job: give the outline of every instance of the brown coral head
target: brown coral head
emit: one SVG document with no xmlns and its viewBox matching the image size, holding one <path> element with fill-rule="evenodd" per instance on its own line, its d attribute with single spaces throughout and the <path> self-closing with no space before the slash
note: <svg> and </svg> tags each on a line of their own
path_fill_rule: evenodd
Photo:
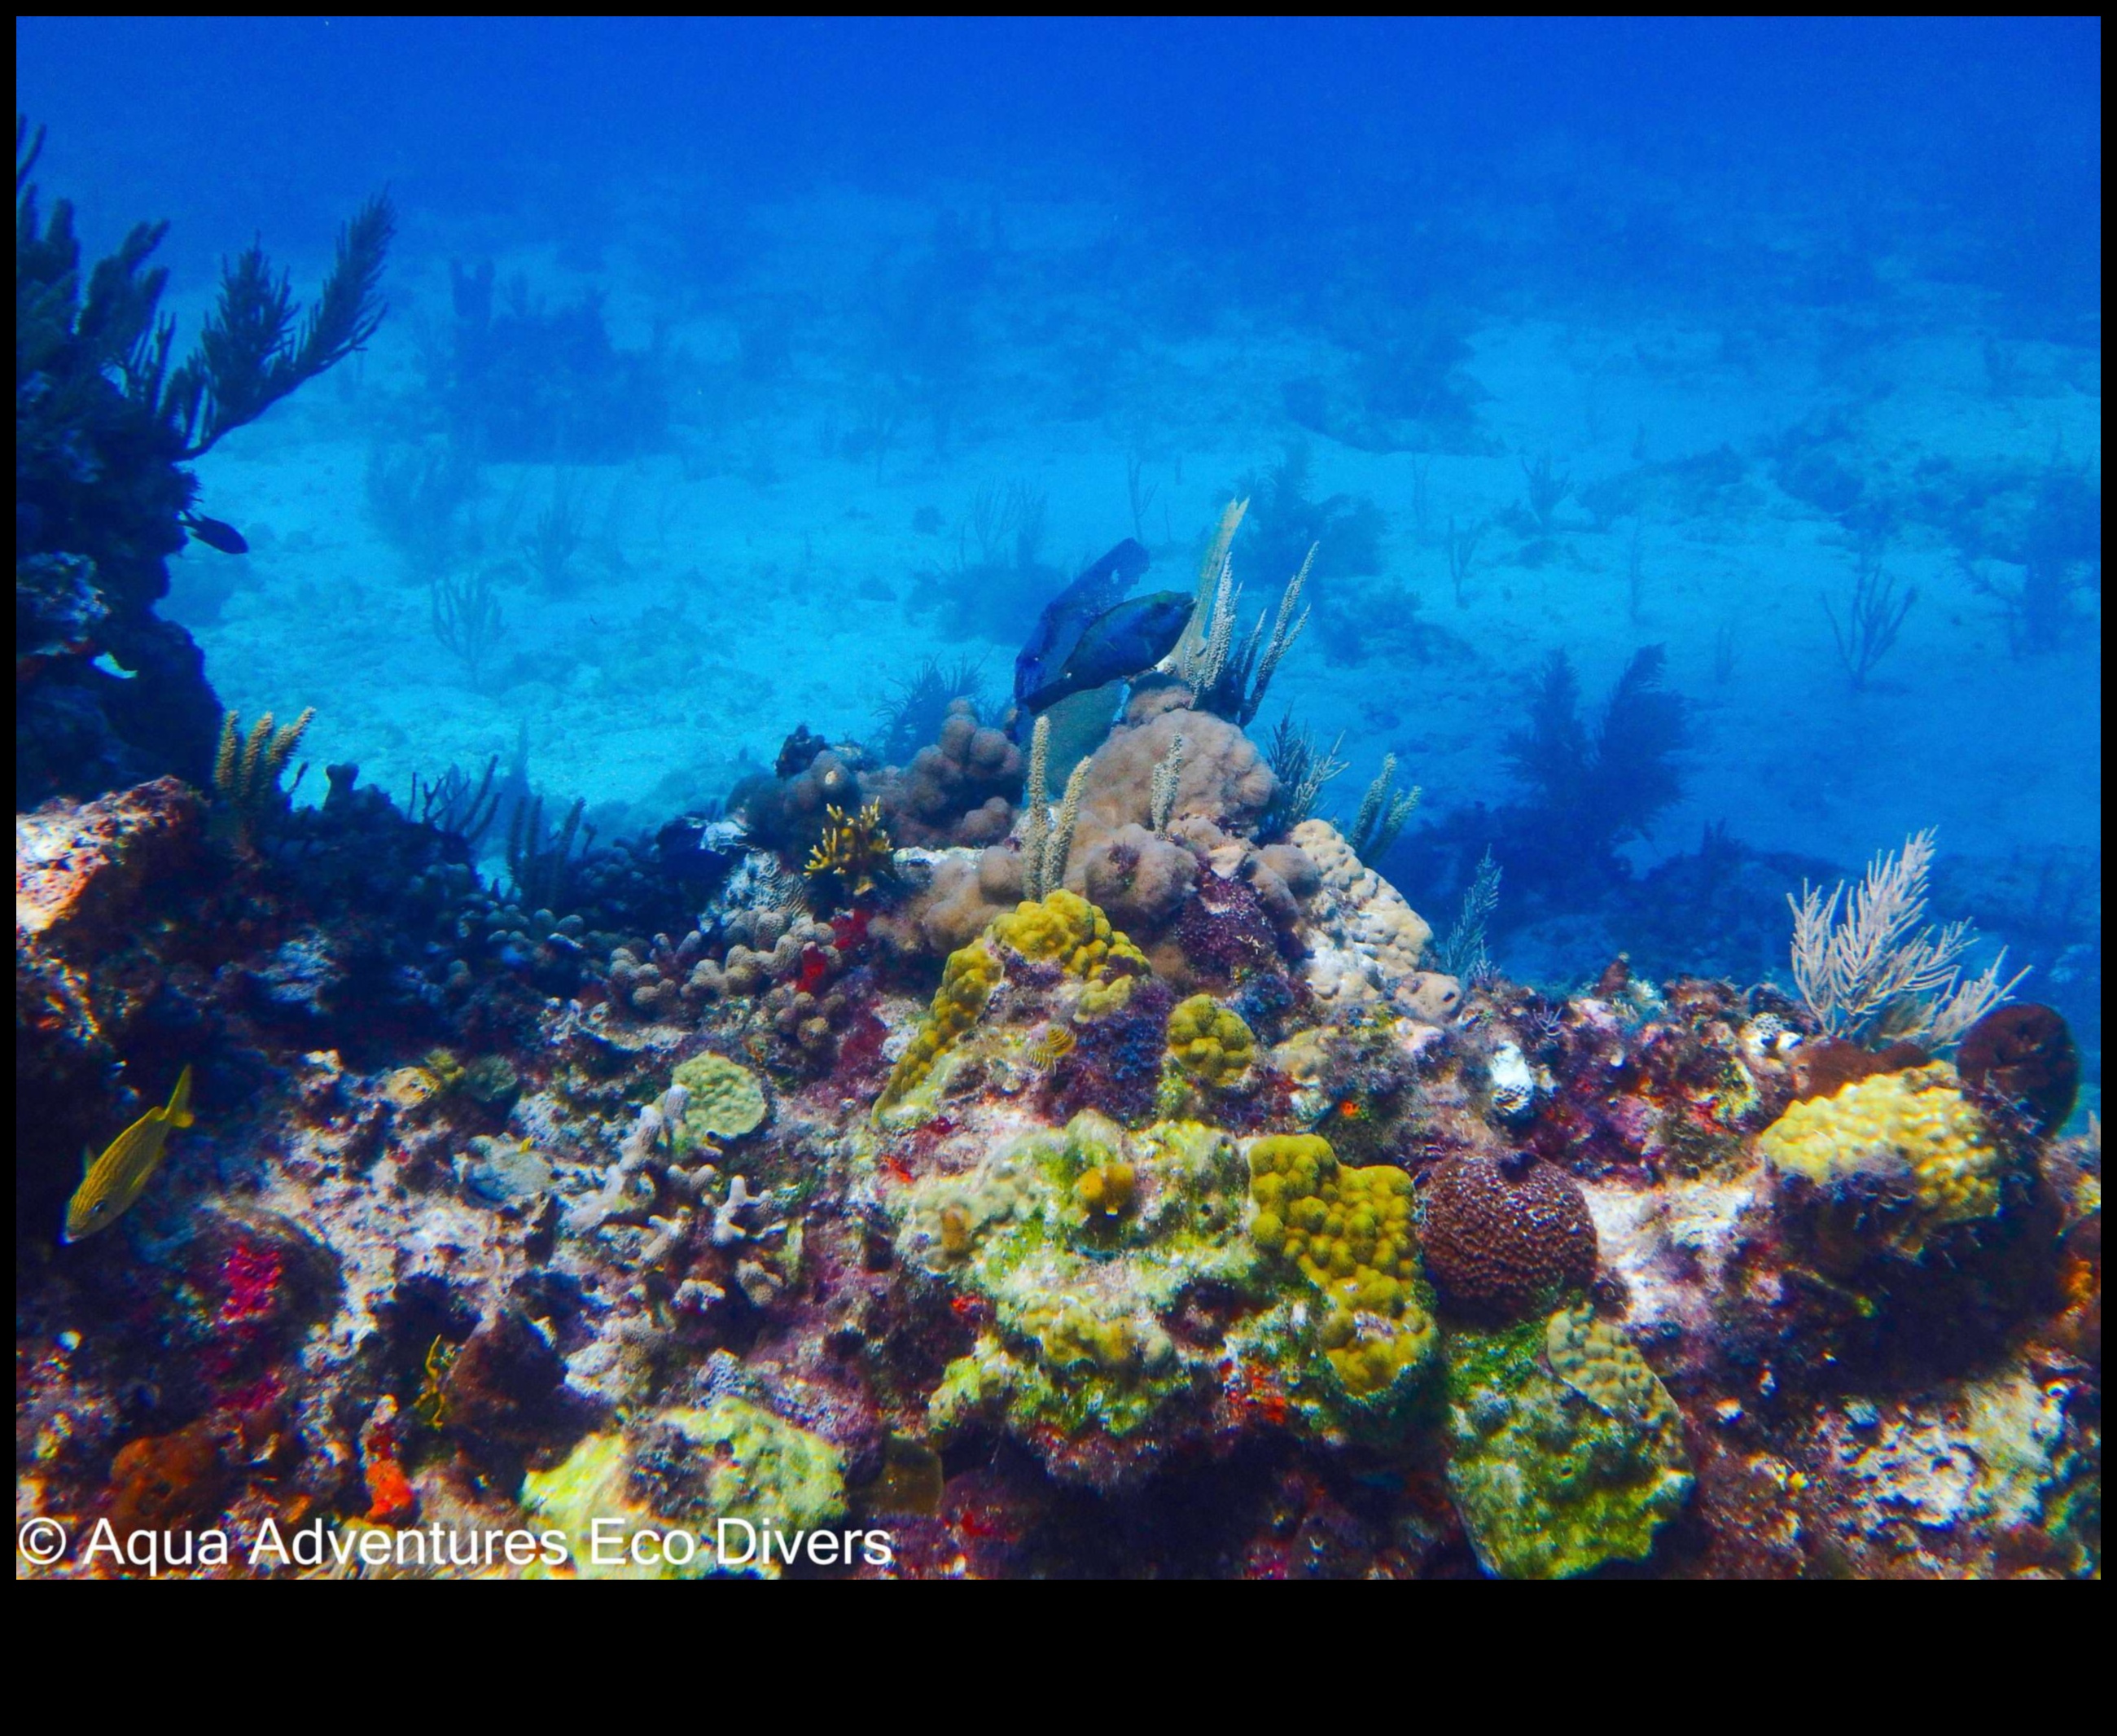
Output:
<svg viewBox="0 0 2117 1736">
<path fill-rule="evenodd" d="M 2043 1138 L 2064 1124 L 2075 1105 L 2080 1076 L 2079 1058 L 2067 1023 L 2055 1009 L 2041 1004 L 2025 1003 L 1999 1008 L 1976 1022 L 1964 1037 L 1958 1053 L 1957 1069 L 1962 1080 L 1975 1090 L 2023 1105 L 2037 1135 Z"/>
<path fill-rule="evenodd" d="M 1510 1320 L 1551 1306 L 1566 1292 L 1588 1286 L 1595 1275 L 1598 1247 L 1593 1221 L 1579 1188 L 1558 1169 L 1525 1152 L 1514 1151 L 1497 1158 L 1469 1157 L 1448 1159 L 1427 1172 L 1419 1184 L 1420 1243 L 1427 1272 L 1446 1304 L 1460 1314 L 1483 1319 Z"/>
<path fill-rule="evenodd" d="M 1793 1067 L 1796 1101 L 1833 1097 L 1847 1085 L 1877 1074 L 1903 1071 L 1928 1064 L 1933 1057 L 1916 1045 L 1907 1042 L 1893 1043 L 1873 1053 L 1853 1043 L 1834 1038 L 1818 1038 L 1801 1045 L 1794 1053 Z"/>
</svg>

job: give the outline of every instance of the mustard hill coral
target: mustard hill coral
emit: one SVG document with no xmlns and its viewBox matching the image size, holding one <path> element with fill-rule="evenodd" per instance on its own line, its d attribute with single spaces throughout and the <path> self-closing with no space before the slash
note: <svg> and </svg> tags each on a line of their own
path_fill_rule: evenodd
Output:
<svg viewBox="0 0 2117 1736">
<path fill-rule="evenodd" d="M 1104 981 L 1116 967 L 1146 971 L 1146 958 L 1124 934 L 1114 929 L 1105 912 L 1077 894 L 1061 889 L 1040 902 L 1022 902 L 1013 912 L 994 919 L 988 938 L 1031 961 L 1058 964 L 1072 976 L 1087 981 Z"/>
<path fill-rule="evenodd" d="M 1072 1018 L 1085 1021 L 1101 1018 L 1126 1004 L 1136 977 L 1146 975 L 1148 962 L 1126 935 L 1113 928 L 1105 913 L 1075 893 L 1060 890 L 1040 901 L 1026 901 L 993 918 L 980 939 L 951 953 L 929 1013 L 876 1102 L 878 1114 L 886 1113 L 925 1082 L 944 1053 L 973 1027 L 1006 971 L 1009 955 L 1080 986 L 1072 997 Z"/>
<path fill-rule="evenodd" d="M 998 956 L 982 940 L 950 954 L 941 984 L 911 1042 L 897 1062 L 876 1103 L 878 1114 L 893 1106 L 927 1078 L 943 1053 L 974 1025 L 1003 973 Z"/>
<path fill-rule="evenodd" d="M 1250 1190 L 1257 1208 L 1249 1234 L 1258 1248 L 1300 1272 L 1329 1301 L 1318 1334 L 1326 1357 L 1348 1394 L 1357 1399 L 1386 1392 L 1406 1373 L 1420 1371 L 1437 1346 L 1436 1328 L 1422 1294 L 1413 1227 L 1410 1176 L 1392 1166 L 1341 1166 L 1326 1140 L 1314 1135 L 1260 1137 L 1249 1146 Z"/>
<path fill-rule="evenodd" d="M 1828 1242 L 1844 1245 L 1852 1240 L 1906 1259 L 1917 1259 L 1935 1235 L 1951 1227 L 1995 1218 L 2002 1210 L 2004 1186 L 2018 1161 L 1964 1094 L 1952 1067 L 1939 1063 L 1855 1080 L 1829 1097 L 1799 1101 L 1759 1137 L 1758 1150 L 1773 1169 L 1814 1186 L 1818 1227 Z"/>
<path fill-rule="evenodd" d="M 1167 1036 L 1169 1060 L 1172 1066 L 1199 1083 L 1225 1089 L 1242 1078 L 1257 1057 L 1255 1037 L 1240 1017 L 1208 995 L 1200 994 L 1179 1003 L 1170 1014 Z"/>
</svg>

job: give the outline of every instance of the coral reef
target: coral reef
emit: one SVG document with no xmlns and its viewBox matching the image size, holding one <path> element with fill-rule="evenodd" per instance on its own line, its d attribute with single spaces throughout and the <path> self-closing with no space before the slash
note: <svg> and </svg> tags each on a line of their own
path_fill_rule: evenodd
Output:
<svg viewBox="0 0 2117 1736">
<path fill-rule="evenodd" d="M 2051 1008 L 1987 1009 L 1947 1060 L 1898 1035 L 1908 1009 L 1654 972 L 1621 955 L 1572 994 L 1510 982 L 1485 949 L 1492 872 L 1444 952 L 1381 868 L 1295 800 L 1238 724 L 1178 680 L 1150 675 L 1054 792 L 1063 731 L 1040 722 L 1026 756 L 958 701 L 903 767 L 800 729 L 736 806 L 601 844 L 580 801 L 551 804 L 510 778 L 506 877 L 481 882 L 473 845 L 499 821 L 492 771 L 419 787 L 406 813 L 335 765 L 320 807 L 283 800 L 289 732 L 230 723 L 214 795 L 173 776 L 17 818 L 18 1506 L 128 1526 L 155 1560 L 73 1552 L 23 1571 L 63 1577 L 250 1572 L 200 1553 L 211 1531 L 302 1530 L 313 1554 L 254 1571 L 382 1577 L 949 1577 L 1040 1574 L 2092 1577 L 2099 1572 L 2100 1121 L 2069 1137 L 2082 1051 Z M 80 1156 L 191 1118 L 102 1233 L 62 1240 Z M 1783 945 L 1784 906 L 1772 892 L 1756 955 Z M 1217 575 L 1198 655 L 1222 622 Z"/>
</svg>

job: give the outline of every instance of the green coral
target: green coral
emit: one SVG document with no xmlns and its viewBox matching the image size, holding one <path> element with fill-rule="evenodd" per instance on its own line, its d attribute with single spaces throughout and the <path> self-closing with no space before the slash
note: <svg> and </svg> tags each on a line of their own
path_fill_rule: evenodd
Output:
<svg viewBox="0 0 2117 1736">
<path fill-rule="evenodd" d="M 843 1457 L 836 1446 L 742 1399 L 723 1396 L 704 1406 L 661 1411 L 624 1434 L 591 1434 L 556 1468 L 525 1476 L 522 1498 L 528 1510 L 565 1533 L 577 1577 L 600 1578 L 699 1577 L 715 1572 L 723 1520 L 731 1549 L 740 1554 L 754 1535 L 811 1530 L 831 1524 L 846 1512 Z M 778 1566 L 762 1549 L 731 1570 L 777 1577 Z M 632 1540 L 643 1531 L 662 1534 L 663 1542 L 634 1559 Z M 665 1540 L 674 1531 L 688 1531 L 698 1541 L 695 1553 L 669 1546 Z"/>
<path fill-rule="evenodd" d="M 749 1069 L 719 1055 L 709 1052 L 692 1057 L 675 1068 L 673 1083 L 687 1089 L 690 1097 L 679 1124 L 672 1131 L 672 1143 L 679 1156 L 711 1143 L 739 1138 L 754 1130 L 764 1120 L 769 1107 L 761 1081 Z"/>
<path fill-rule="evenodd" d="M 1259 1137 L 1249 1145 L 1250 1193 L 1257 1209 L 1249 1231 L 1254 1243 L 1289 1272 L 1296 1271 L 1328 1300 L 1313 1326 L 1315 1341 L 1345 1399 L 1368 1410 L 1393 1411 L 1415 1397 L 1437 1350 L 1437 1333 L 1415 1248 L 1411 1179 L 1389 1164 L 1354 1168 L 1340 1164 L 1328 1142 L 1316 1134 Z"/>
<path fill-rule="evenodd" d="M 1062 1133 L 1038 1131 L 1005 1143 L 970 1175 L 925 1179 L 903 1195 L 898 1248 L 904 1259 L 988 1305 L 993 1323 L 971 1354 L 951 1364 L 929 1404 L 929 1424 L 943 1432 L 976 1415 L 996 1419 L 1026 1434 L 1053 1428 L 1072 1441 L 1094 1431 L 1123 1439 L 1151 1424 L 1172 1401 L 1212 1378 L 1212 1358 L 1179 1344 L 1168 1322 L 1201 1286 L 1240 1295 L 1255 1292 L 1257 1258 L 1240 1231 L 1244 1176 L 1240 1157 L 1225 1133 L 1193 1124 L 1162 1123 L 1132 1135 L 1095 1111 L 1083 1111 Z"/>
<path fill-rule="evenodd" d="M 1451 1330 L 1446 1341 L 1451 1489 L 1479 1560 L 1489 1572 L 1506 1577 L 1562 1578 L 1589 1572 L 1609 1562 L 1645 1559 L 1660 1526 L 1681 1511 L 1693 1485 L 1680 1417 L 1666 1389 L 1621 1331 L 1581 1305 L 1497 1331 Z"/>
</svg>

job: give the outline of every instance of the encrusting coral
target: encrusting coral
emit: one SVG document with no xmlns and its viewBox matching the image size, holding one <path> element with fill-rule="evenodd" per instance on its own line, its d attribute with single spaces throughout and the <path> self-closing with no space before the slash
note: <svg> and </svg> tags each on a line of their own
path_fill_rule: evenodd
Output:
<svg viewBox="0 0 2117 1736">
<path fill-rule="evenodd" d="M 1965 1096 L 1953 1068 L 1939 1061 L 1900 1072 L 1879 1073 L 1848 1083 L 1832 1097 L 1796 1101 L 1758 1138 L 1758 1152 L 1774 1170 L 1808 1184 L 1809 1198 L 1795 1209 L 1817 1217 L 1819 1230 L 1840 1246 L 1852 1242 L 1907 1259 L 1917 1259 L 1934 1238 L 1953 1227 L 1995 1219 L 2003 1208 L 2005 1184 L 2021 1169 L 2017 1154 Z"/>
</svg>

